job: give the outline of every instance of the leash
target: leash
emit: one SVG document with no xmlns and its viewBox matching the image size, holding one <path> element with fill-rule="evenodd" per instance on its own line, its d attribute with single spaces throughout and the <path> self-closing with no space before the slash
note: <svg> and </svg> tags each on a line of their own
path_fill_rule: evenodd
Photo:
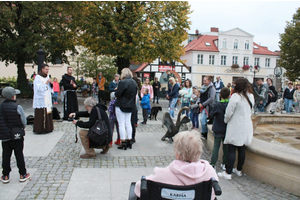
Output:
<svg viewBox="0 0 300 200">
<path fill-rule="evenodd" d="M 77 126 L 76 124 L 75 133 L 75 143 L 79 142 L 78 141 L 77 130 Z"/>
<path fill-rule="evenodd" d="M 207 109 L 203 106 L 204 107 L 200 108 L 200 114 L 204 108 L 206 113 L 208 118 L 209 115 Z"/>
</svg>

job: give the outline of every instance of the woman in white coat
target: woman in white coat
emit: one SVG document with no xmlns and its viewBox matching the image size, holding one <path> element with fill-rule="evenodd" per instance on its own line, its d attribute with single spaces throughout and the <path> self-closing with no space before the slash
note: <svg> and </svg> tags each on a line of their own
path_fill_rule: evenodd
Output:
<svg viewBox="0 0 300 200">
<path fill-rule="evenodd" d="M 219 173 L 218 172 L 218 176 L 226 179 L 231 179 L 231 174 L 232 172 L 239 176 L 242 176 L 242 167 L 244 163 L 245 157 L 245 146 L 251 143 L 253 136 L 253 127 L 251 117 L 253 107 L 254 103 L 254 97 L 252 93 L 251 85 L 247 79 L 243 78 L 239 78 L 235 83 L 236 83 L 233 94 L 230 100 L 226 109 L 224 121 L 227 123 L 226 135 L 225 137 L 224 144 L 228 144 L 228 151 L 227 160 L 226 171 Z M 236 156 L 236 150 L 238 150 L 238 161 L 237 168 L 233 168 Z"/>
</svg>

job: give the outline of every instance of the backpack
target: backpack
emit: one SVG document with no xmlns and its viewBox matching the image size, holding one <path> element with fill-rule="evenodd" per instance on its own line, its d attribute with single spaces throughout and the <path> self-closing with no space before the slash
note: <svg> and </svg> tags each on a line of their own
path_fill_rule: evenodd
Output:
<svg viewBox="0 0 300 200">
<path fill-rule="evenodd" d="M 98 118 L 95 123 L 89 130 L 87 136 L 90 140 L 91 140 L 96 144 L 100 146 L 104 144 L 106 144 L 106 142 L 108 139 L 108 130 L 107 126 L 105 122 L 101 117 L 100 111 L 98 107 L 96 107 L 98 116 Z"/>
<path fill-rule="evenodd" d="M 58 120 L 60 120 L 61 119 L 60 114 L 60 113 L 56 107 L 53 107 L 52 112 L 52 118 Z"/>
</svg>

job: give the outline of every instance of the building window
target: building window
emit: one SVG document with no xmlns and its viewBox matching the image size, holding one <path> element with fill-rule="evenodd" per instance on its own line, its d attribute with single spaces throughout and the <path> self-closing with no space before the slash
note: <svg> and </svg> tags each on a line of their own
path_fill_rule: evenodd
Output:
<svg viewBox="0 0 300 200">
<path fill-rule="evenodd" d="M 211 44 L 209 42 L 205 42 L 206 47 L 207 46 L 211 46 Z"/>
<path fill-rule="evenodd" d="M 254 66 L 259 66 L 259 58 L 256 57 L 254 62 Z"/>
<path fill-rule="evenodd" d="M 265 67 L 270 67 L 270 58 L 266 58 L 265 61 Z"/>
<path fill-rule="evenodd" d="M 238 56 L 233 56 L 232 60 L 232 64 L 238 64 Z"/>
<path fill-rule="evenodd" d="M 249 57 L 244 57 L 243 65 L 249 65 Z"/>
<path fill-rule="evenodd" d="M 249 50 L 249 43 L 248 39 L 245 43 L 245 49 L 248 50 Z"/>
<path fill-rule="evenodd" d="M 226 56 L 222 55 L 221 58 L 221 65 L 226 65 Z"/>
<path fill-rule="evenodd" d="M 197 60 L 197 64 L 203 64 L 203 54 L 198 54 Z"/>
<path fill-rule="evenodd" d="M 238 40 L 234 40 L 234 49 L 238 49 Z"/>
<path fill-rule="evenodd" d="M 209 55 L 209 65 L 214 65 L 214 55 Z"/>
<path fill-rule="evenodd" d="M 226 49 L 227 47 L 227 40 L 225 39 L 223 39 L 222 44 L 222 48 Z"/>
</svg>

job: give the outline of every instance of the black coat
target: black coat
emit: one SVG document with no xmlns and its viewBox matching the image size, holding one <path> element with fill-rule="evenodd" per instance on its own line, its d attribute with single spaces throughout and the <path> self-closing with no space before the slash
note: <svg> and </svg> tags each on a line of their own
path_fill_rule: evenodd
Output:
<svg viewBox="0 0 300 200">
<path fill-rule="evenodd" d="M 77 123 L 76 125 L 81 128 L 90 128 L 95 124 L 97 119 L 98 119 L 98 116 L 96 107 L 100 108 L 100 113 L 101 117 L 105 122 L 106 126 L 107 124 L 108 132 L 108 142 L 109 144 L 112 140 L 112 135 L 110 123 L 107 115 L 105 111 L 107 110 L 107 107 L 105 105 L 101 104 L 97 104 L 97 105 L 93 107 L 90 114 L 89 115 L 88 111 L 77 111 L 76 113 L 76 117 L 89 117 L 89 121 L 84 122 L 82 121 L 77 121 Z M 93 145 L 90 144 L 90 148 L 93 148 Z M 95 147 L 98 145 L 94 146 Z"/>
<path fill-rule="evenodd" d="M 120 108 L 122 112 L 132 112 L 132 109 L 135 107 L 137 90 L 137 85 L 135 81 L 130 77 L 126 77 L 126 78 L 120 81 L 116 93 L 115 91 L 115 95 L 117 98 L 115 102 L 115 106 Z"/>
<path fill-rule="evenodd" d="M 272 102 L 276 102 L 278 97 L 278 94 L 274 86 L 272 85 L 273 86 L 269 86 L 269 90 L 271 90 L 275 96 L 271 97 L 272 96 L 268 95 L 268 103 Z"/>
<path fill-rule="evenodd" d="M 293 95 L 295 91 L 295 90 L 294 88 L 291 92 L 290 89 L 287 87 L 284 92 L 283 97 L 284 98 L 291 99 L 289 100 L 293 99 Z"/>
<path fill-rule="evenodd" d="M 209 114 L 209 115 L 208 119 L 212 119 L 214 118 L 212 130 L 213 130 L 213 133 L 214 137 L 225 137 L 227 124 L 224 121 L 224 117 L 226 108 L 228 104 L 228 102 L 217 102 L 213 107 Z"/>
<path fill-rule="evenodd" d="M 153 86 L 153 90 L 156 97 L 161 86 L 160 82 L 158 81 L 156 84 L 155 80 L 152 85 Z M 158 86 L 158 88 L 155 87 Z"/>
<path fill-rule="evenodd" d="M 61 84 L 59 85 L 64 87 L 64 90 L 76 90 L 77 88 L 78 87 L 74 88 L 72 84 L 70 84 L 71 80 L 73 80 L 73 82 L 77 85 L 74 77 L 67 74 L 64 74 L 62 79 L 60 83 Z"/>
</svg>

